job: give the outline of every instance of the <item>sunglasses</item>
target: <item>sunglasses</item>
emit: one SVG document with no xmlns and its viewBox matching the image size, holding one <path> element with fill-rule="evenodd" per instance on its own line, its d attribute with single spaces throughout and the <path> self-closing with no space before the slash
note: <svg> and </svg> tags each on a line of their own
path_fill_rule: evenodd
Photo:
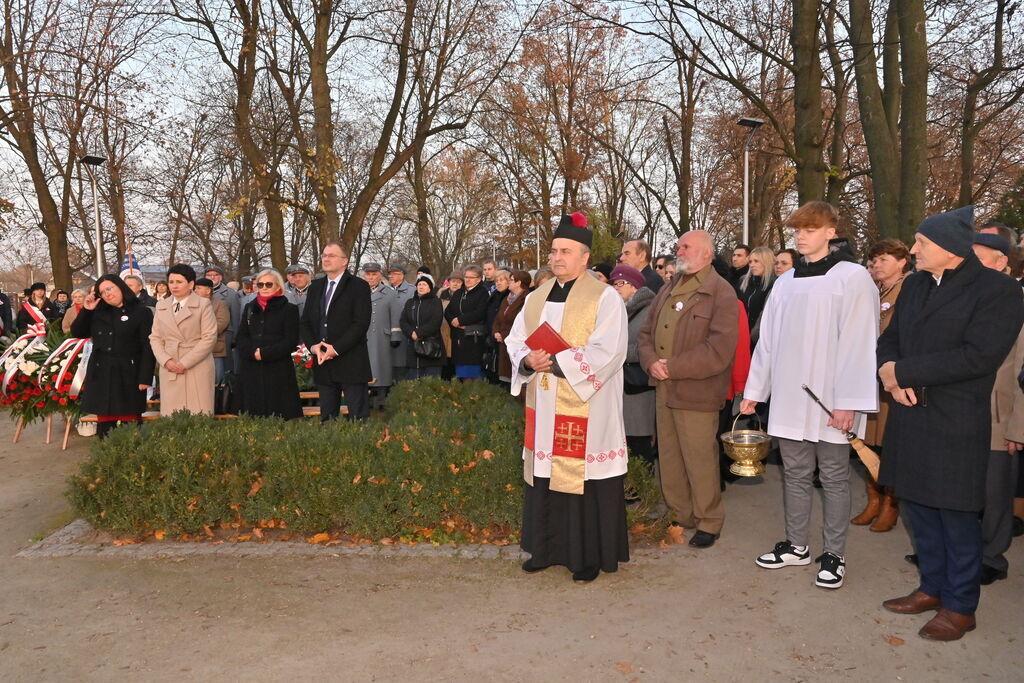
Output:
<svg viewBox="0 0 1024 683">
<path fill-rule="evenodd" d="M 269 289 L 276 286 L 276 282 L 258 282 L 254 284 L 258 288 L 265 288 Z"/>
<path fill-rule="evenodd" d="M 655 269 L 658 270 L 662 270 L 666 267 L 662 264 L 657 264 L 659 265 L 655 265 Z"/>
</svg>

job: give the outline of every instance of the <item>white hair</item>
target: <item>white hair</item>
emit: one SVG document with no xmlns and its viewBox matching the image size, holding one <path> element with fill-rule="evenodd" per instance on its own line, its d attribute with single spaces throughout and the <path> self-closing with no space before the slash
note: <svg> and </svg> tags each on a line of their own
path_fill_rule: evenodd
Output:
<svg viewBox="0 0 1024 683">
<path fill-rule="evenodd" d="M 284 291 L 285 287 L 284 279 L 279 271 L 272 268 L 268 268 L 259 272 L 253 280 L 255 288 L 255 283 L 265 276 L 271 277 L 275 282 L 280 290 Z"/>
</svg>

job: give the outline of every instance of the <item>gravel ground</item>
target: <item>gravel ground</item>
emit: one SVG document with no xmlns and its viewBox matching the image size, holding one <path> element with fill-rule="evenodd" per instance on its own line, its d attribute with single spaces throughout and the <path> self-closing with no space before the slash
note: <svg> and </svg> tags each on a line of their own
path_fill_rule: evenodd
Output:
<svg viewBox="0 0 1024 683">
<path fill-rule="evenodd" d="M 519 570 L 514 547 L 505 556 L 468 549 L 457 555 L 433 549 L 345 552 L 343 548 L 310 549 L 227 544 L 189 553 L 168 544 L 99 549 L 73 542 L 79 532 L 62 494 L 66 478 L 85 455 L 88 441 L 75 436 L 68 451 L 43 444 L 44 426 L 28 427 L 19 444 L 10 445 L 14 425 L 0 415 L 0 597 L 0 680 L 232 680 L 571 681 L 788 680 L 902 680 L 907 681 L 1020 680 L 1024 662 L 1022 605 L 1024 543 L 1010 548 L 1010 578 L 983 589 L 978 629 L 957 643 L 931 643 L 916 636 L 927 616 L 897 616 L 882 610 L 880 602 L 915 588 L 916 572 L 902 560 L 910 545 L 902 528 L 886 534 L 850 529 L 847 585 L 833 593 L 813 587 L 813 566 L 770 571 L 758 569 L 752 559 L 782 537 L 780 479 L 774 466 L 761 484 L 731 486 L 726 494 L 727 520 L 722 539 L 711 549 L 642 550 L 618 572 L 581 587 L 573 584 L 564 568 L 527 576 Z M 863 503 L 863 487 L 855 480 L 855 507 Z M 39 542 L 62 528 L 64 536 Z"/>
</svg>

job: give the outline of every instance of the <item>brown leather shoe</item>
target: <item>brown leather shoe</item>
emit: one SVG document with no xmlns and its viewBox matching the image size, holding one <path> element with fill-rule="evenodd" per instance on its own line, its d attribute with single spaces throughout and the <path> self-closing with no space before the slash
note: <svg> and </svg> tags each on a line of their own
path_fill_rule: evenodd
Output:
<svg viewBox="0 0 1024 683">
<path fill-rule="evenodd" d="M 872 477 L 868 475 L 866 482 L 867 501 L 865 509 L 851 520 L 851 524 L 858 525 L 867 525 L 873 522 L 879 514 L 881 507 L 882 498 L 880 488 Z"/>
<path fill-rule="evenodd" d="M 918 632 L 920 636 L 927 639 L 939 641 L 953 641 L 962 638 L 964 634 L 976 628 L 976 620 L 974 616 L 957 613 L 941 607 L 936 615 Z"/>
<path fill-rule="evenodd" d="M 922 613 L 926 611 L 941 608 L 941 603 L 939 598 L 928 595 L 920 591 L 916 591 L 904 597 L 887 600 L 882 603 L 883 608 L 895 613 L 912 615 Z"/>
<path fill-rule="evenodd" d="M 898 499 L 893 496 L 891 489 L 886 488 L 881 504 L 881 508 L 876 518 L 869 528 L 872 532 L 889 532 L 896 524 L 899 517 Z"/>
</svg>

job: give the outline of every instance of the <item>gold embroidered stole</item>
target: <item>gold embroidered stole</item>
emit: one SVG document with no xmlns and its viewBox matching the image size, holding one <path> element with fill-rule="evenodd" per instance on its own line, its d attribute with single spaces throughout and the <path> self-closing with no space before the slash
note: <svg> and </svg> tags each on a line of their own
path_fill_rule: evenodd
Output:
<svg viewBox="0 0 1024 683">
<path fill-rule="evenodd" d="M 557 377 L 554 430 L 551 453 L 545 455 L 551 459 L 550 491 L 582 495 L 585 477 L 585 465 L 589 404 L 581 400 L 566 379 Z M 580 362 L 583 356 L 578 350 L 586 345 L 596 326 L 596 319 L 600 299 L 607 286 L 584 273 L 577 278 L 567 297 L 559 333 L 570 345 Z M 532 487 L 535 451 L 537 393 L 539 384 L 547 389 L 550 373 L 536 373 L 527 385 L 524 478 Z M 553 279 L 540 286 L 525 303 L 524 312 L 527 337 L 539 327 L 548 295 L 557 282 Z"/>
</svg>

